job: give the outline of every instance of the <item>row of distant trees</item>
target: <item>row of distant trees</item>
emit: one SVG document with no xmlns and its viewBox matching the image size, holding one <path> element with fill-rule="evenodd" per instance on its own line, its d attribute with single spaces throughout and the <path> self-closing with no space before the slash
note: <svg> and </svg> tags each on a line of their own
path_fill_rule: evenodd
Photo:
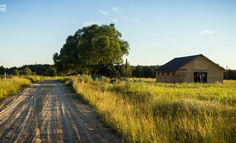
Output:
<svg viewBox="0 0 236 143">
<path fill-rule="evenodd" d="M 154 70 L 158 68 L 160 66 L 143 66 L 137 65 L 139 66 L 133 66 L 129 64 L 127 64 L 127 77 L 132 77 L 149 78 L 154 78 L 156 76 Z M 106 73 L 106 76 L 111 77 L 126 77 L 126 64 L 121 64 L 123 65 L 116 65 L 112 66 L 109 68 L 108 69 Z"/>
<path fill-rule="evenodd" d="M 35 75 L 54 76 L 61 75 L 61 73 L 56 71 L 56 68 L 52 65 L 46 65 L 48 64 L 43 65 L 39 64 L 40 65 L 25 65 L 21 67 L 4 68 L 3 66 L 0 66 L 0 75 L 2 75 L 5 73 L 7 73 L 9 75 L 18 75 L 16 76 L 23 75 Z M 159 67 L 157 66 L 139 66 L 141 65 L 136 66 L 132 66 L 129 64 L 127 64 L 127 76 L 130 77 L 154 78 L 155 77 L 155 73 L 154 70 Z M 118 64 L 111 66 L 106 70 L 105 75 L 112 78 L 116 77 L 118 78 L 122 77 L 126 77 L 126 64 Z M 100 71 L 96 71 L 93 73 L 90 74 L 99 74 L 101 75 Z M 72 74 L 75 75 L 77 74 Z"/>
<path fill-rule="evenodd" d="M 36 73 L 31 71 L 32 70 L 28 67 L 27 67 L 22 71 L 23 70 L 18 71 L 16 68 L 13 72 L 13 75 L 19 76 L 20 75 L 36 75 Z"/>
<path fill-rule="evenodd" d="M 36 64 L 38 65 L 25 65 L 20 67 L 16 67 L 6 68 L 2 66 L 0 66 L 0 75 L 3 75 L 5 73 L 9 75 L 38 75 L 51 76 L 55 76 L 56 74 L 56 70 L 53 65 L 46 64 L 42 65 L 40 64 Z"/>
<path fill-rule="evenodd" d="M 224 79 L 235 80 L 236 80 L 236 70 L 227 70 L 224 74 Z"/>
</svg>

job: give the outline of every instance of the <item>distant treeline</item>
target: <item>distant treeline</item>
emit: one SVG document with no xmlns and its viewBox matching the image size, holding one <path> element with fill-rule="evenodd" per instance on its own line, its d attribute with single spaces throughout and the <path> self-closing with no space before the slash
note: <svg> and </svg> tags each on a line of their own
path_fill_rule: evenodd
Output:
<svg viewBox="0 0 236 143">
<path fill-rule="evenodd" d="M 7 75 L 39 75 L 50 76 L 54 76 L 56 75 L 56 71 L 54 67 L 52 65 L 46 64 L 37 64 L 35 65 L 26 65 L 19 67 L 4 68 L 3 66 L 0 66 L 0 75 L 4 75 L 5 71 Z"/>
<path fill-rule="evenodd" d="M 224 74 L 224 79 L 235 80 L 236 80 L 236 70 L 227 70 Z"/>
<path fill-rule="evenodd" d="M 19 67 L 4 68 L 3 66 L 0 66 L 0 75 L 4 75 L 5 71 L 7 75 L 35 75 L 52 76 L 61 75 L 61 73 L 57 73 L 56 68 L 52 65 L 47 64 L 41 65 L 43 64 L 39 64 L 35 65 L 26 65 Z M 127 73 L 128 77 L 137 77 L 150 78 L 154 78 L 155 76 L 155 72 L 153 71 L 159 67 L 160 66 L 139 66 L 141 65 L 136 66 L 132 66 L 128 64 L 127 65 Z M 105 76 L 113 78 L 114 77 L 120 78 L 121 77 L 126 77 L 126 66 L 125 64 L 122 64 L 118 65 L 110 66 L 106 71 Z M 90 74 L 103 74 L 98 71 L 94 71 L 94 72 Z M 67 75 L 63 75 L 61 76 L 65 76 Z"/>
<path fill-rule="evenodd" d="M 160 66 L 143 66 L 137 65 L 139 66 L 134 66 L 127 64 L 127 77 L 134 77 L 151 78 L 155 78 L 156 75 L 155 74 L 154 70 L 158 68 Z M 120 65 L 118 65 L 112 66 L 107 69 L 106 74 L 105 76 L 112 77 L 126 77 L 126 65 L 124 64 Z M 95 74 L 100 74 L 99 72 Z"/>
</svg>

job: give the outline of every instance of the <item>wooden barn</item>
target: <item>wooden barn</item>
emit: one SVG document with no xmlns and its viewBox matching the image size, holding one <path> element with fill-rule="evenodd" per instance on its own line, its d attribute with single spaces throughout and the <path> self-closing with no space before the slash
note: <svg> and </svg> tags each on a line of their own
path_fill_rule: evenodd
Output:
<svg viewBox="0 0 236 143">
<path fill-rule="evenodd" d="M 216 64 L 200 53 L 199 55 L 196 55 L 184 57 L 175 58 L 162 66 L 155 70 L 156 74 L 156 82 L 172 83 L 181 82 L 190 82 L 213 83 L 218 82 L 223 83 L 223 74 L 225 71 L 225 69 Z"/>
</svg>

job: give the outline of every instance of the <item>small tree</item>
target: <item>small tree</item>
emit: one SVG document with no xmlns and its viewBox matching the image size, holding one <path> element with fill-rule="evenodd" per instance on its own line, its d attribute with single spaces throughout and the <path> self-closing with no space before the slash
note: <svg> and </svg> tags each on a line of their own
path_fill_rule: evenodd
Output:
<svg viewBox="0 0 236 143">
<path fill-rule="evenodd" d="M 127 67 L 127 75 L 128 77 L 132 77 L 132 68 L 130 64 L 128 62 Z M 123 64 L 121 68 L 121 75 L 124 77 L 126 77 L 126 64 Z"/>
<path fill-rule="evenodd" d="M 47 68 L 46 68 L 43 74 L 45 76 L 55 76 L 56 74 L 56 69 L 54 67 L 50 66 Z"/>
<path fill-rule="evenodd" d="M 108 76 L 112 78 L 116 78 L 114 77 L 119 78 L 121 77 L 121 65 L 117 64 L 117 65 L 110 66 L 108 70 L 107 71 L 106 76 Z"/>
<path fill-rule="evenodd" d="M 18 76 L 19 76 L 19 72 L 16 68 L 13 73 L 13 75 Z"/>
<path fill-rule="evenodd" d="M 32 72 L 30 68 L 29 67 L 25 67 L 24 72 L 23 71 L 24 75 L 32 75 Z"/>
<path fill-rule="evenodd" d="M 22 75 L 24 75 L 24 74 L 23 70 L 19 70 L 20 77 Z"/>
</svg>

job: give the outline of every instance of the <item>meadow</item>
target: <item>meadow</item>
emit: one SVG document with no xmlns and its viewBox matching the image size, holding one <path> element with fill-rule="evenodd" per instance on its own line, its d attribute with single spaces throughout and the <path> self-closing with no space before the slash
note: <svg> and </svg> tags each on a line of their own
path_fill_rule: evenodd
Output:
<svg viewBox="0 0 236 143">
<path fill-rule="evenodd" d="M 40 77 L 38 76 L 31 76 L 23 77 L 11 76 L 10 78 L 4 79 L 0 78 L 0 99 L 3 98 L 4 98 L 10 95 L 16 94 L 17 92 L 18 91 L 24 87 L 31 84 L 32 83 L 40 80 Z"/>
<path fill-rule="evenodd" d="M 103 77 L 91 79 L 91 76 L 81 75 L 67 78 L 65 78 L 64 82 L 72 86 L 77 93 L 77 96 L 87 103 L 93 106 L 99 117 L 103 122 L 121 136 L 125 142 L 236 142 L 236 81 L 224 81 L 224 84 L 217 83 L 213 84 L 209 84 L 179 83 L 175 84 L 159 83 L 155 83 L 155 79 L 130 79 L 127 81 L 120 81 L 113 83 L 109 83 L 110 79 Z"/>
</svg>

